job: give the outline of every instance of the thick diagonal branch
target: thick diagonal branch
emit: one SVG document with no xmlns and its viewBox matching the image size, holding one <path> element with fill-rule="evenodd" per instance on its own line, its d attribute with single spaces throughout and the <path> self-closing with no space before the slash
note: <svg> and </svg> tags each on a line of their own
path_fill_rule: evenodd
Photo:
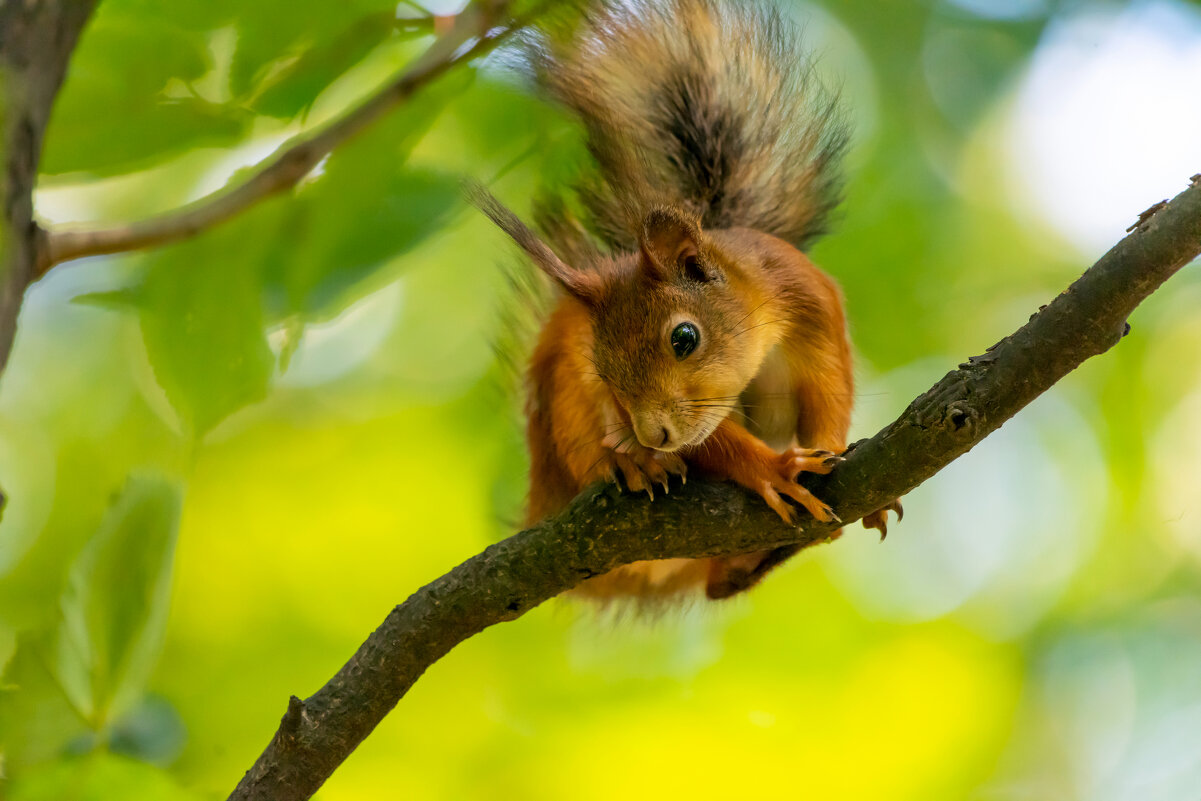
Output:
<svg viewBox="0 0 1201 801">
<path fill-rule="evenodd" d="M 794 543 L 806 546 L 827 540 L 834 526 L 808 521 L 797 530 L 784 525 L 759 498 L 735 486 L 692 482 L 653 502 L 601 486 L 584 491 L 562 514 L 494 545 L 418 591 L 393 610 L 344 667 L 320 690 L 304 701 L 292 698 L 277 734 L 229 798 L 286 801 L 308 798 L 386 715 L 428 667 L 461 642 L 495 623 L 511 620 L 587 578 L 636 560 L 740 553 Z M 1153 215 L 1015 333 L 958 367 L 915 401 L 887 429 L 853 447 L 846 461 L 832 475 L 805 483 L 850 522 L 913 489 L 984 438 L 1084 360 L 1112 348 L 1127 331 L 1126 318 L 1141 301 L 1201 251 L 1201 175 L 1191 187 Z"/>
<path fill-rule="evenodd" d="M 56 264 L 84 257 L 135 250 L 190 238 L 241 213 L 260 202 L 295 186 L 327 155 L 450 69 L 489 51 L 524 24 L 524 20 L 509 20 L 502 23 L 509 2 L 478 0 L 458 15 L 452 28 L 397 77 L 347 113 L 316 132 L 288 142 L 256 168 L 250 178 L 233 187 L 223 189 L 163 215 L 132 223 L 90 228 L 53 228 L 43 231 L 34 278 L 38 278 Z"/>
</svg>

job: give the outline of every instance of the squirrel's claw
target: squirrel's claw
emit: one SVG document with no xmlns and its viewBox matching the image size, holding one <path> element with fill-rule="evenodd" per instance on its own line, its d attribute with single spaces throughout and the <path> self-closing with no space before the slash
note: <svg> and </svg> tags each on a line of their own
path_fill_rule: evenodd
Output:
<svg viewBox="0 0 1201 801">
<path fill-rule="evenodd" d="M 785 469 L 790 481 L 795 481 L 797 476 L 804 472 L 826 475 L 845 460 L 842 456 L 826 450 L 800 448 L 794 447 L 785 450 L 780 456 L 781 464 Z"/>
<path fill-rule="evenodd" d="M 822 522 L 840 521 L 830 507 L 815 497 L 811 492 L 788 477 L 786 471 L 765 477 L 755 489 L 786 523 L 792 524 L 792 509 L 783 500 L 781 496 L 787 496 L 805 508 L 816 519 Z"/>
<path fill-rule="evenodd" d="M 829 506 L 814 496 L 809 490 L 797 483 L 796 479 L 803 472 L 827 474 L 843 461 L 843 457 L 827 450 L 792 447 L 779 454 L 773 454 L 756 467 L 752 467 L 745 484 L 760 494 L 772 509 L 788 524 L 793 523 L 793 509 L 783 498 L 789 498 L 805 508 L 817 521 L 842 524 L 841 520 Z"/>
<path fill-rule="evenodd" d="M 900 499 L 895 499 L 890 503 L 862 518 L 862 523 L 865 528 L 879 530 L 881 542 L 886 538 L 888 529 L 888 511 L 895 511 L 898 523 L 903 519 L 904 511 Z"/>
<path fill-rule="evenodd" d="M 655 499 L 654 486 L 659 485 L 665 494 L 669 494 L 669 480 L 671 475 L 686 476 L 686 464 L 679 456 L 673 453 L 654 451 L 635 444 L 623 450 L 611 449 L 608 455 L 610 480 L 617 483 L 619 474 L 627 489 L 633 492 L 646 492 L 651 501 Z"/>
</svg>

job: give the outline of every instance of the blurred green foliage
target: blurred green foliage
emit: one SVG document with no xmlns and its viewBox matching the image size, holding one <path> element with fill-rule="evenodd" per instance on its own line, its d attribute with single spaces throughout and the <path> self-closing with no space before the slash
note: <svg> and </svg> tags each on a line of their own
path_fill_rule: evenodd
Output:
<svg viewBox="0 0 1201 801">
<path fill-rule="evenodd" d="M 28 294 L 12 361 L 0 384 L 0 483 L 9 499 L 0 528 L 0 799 L 223 798 L 267 742 L 291 694 L 307 695 L 329 677 L 395 602 L 514 528 L 525 489 L 519 401 L 492 344 L 504 340 L 507 245 L 458 198 L 461 175 L 478 176 L 521 211 L 539 186 L 564 184 L 584 155 L 574 123 L 529 93 L 502 55 L 451 73 L 326 159 L 300 186 L 187 243 L 57 268 Z M 595 615 L 560 601 L 472 639 L 437 664 L 320 794 L 320 798 L 599 798 L 1182 799 L 1201 785 L 1201 502 L 1195 489 L 1201 474 L 1201 281 L 1190 267 L 1142 308 L 1122 346 L 1083 368 L 906 501 L 907 517 L 882 547 L 856 531 L 780 571 L 749 597 L 716 607 L 688 606 L 654 621 Z M 1201 44 L 1197 5 L 1173 2 L 846 1 L 791 5 L 859 129 L 841 223 L 813 254 L 844 286 L 861 369 L 855 436 L 869 436 L 953 365 L 1012 330 L 1099 255 L 1041 215 L 1007 142 L 1032 65 L 1070 30 L 1103 55 L 1108 32 L 1172 18 L 1163 35 Z M 384 83 L 429 42 L 429 27 L 410 4 L 104 0 L 82 39 L 48 133 L 37 207 L 51 222 L 139 219 L 233 182 L 289 136 L 322 125 Z M 1173 167 L 1181 181 L 1201 168 L 1197 154 Z M 1160 198 L 1131 195 L 1128 218 Z"/>
</svg>

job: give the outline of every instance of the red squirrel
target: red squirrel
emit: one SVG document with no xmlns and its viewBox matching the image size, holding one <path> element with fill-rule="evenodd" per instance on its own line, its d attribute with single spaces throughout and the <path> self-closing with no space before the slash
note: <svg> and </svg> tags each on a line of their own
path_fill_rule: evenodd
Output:
<svg viewBox="0 0 1201 801">
<path fill-rule="evenodd" d="M 541 207 L 538 235 L 482 188 L 472 199 L 560 289 L 557 305 L 544 324 L 528 369 L 527 431 L 531 476 L 527 524 L 554 515 L 591 482 L 621 480 L 632 491 L 667 491 L 672 476 L 734 481 L 756 492 L 788 523 L 798 514 L 791 500 L 822 522 L 834 519 L 829 507 L 795 481 L 801 472 L 829 473 L 846 447 L 853 399 L 852 359 L 840 289 L 801 250 L 821 234 L 840 193 L 838 162 L 848 139 L 835 99 L 818 85 L 800 52 L 793 28 L 771 9 L 714 0 L 612 0 L 592 7 L 567 36 L 548 35 L 530 51 L 539 85 L 582 119 L 596 168 L 575 187 L 585 213 L 581 223 L 563 203 Z M 638 562 L 585 581 L 576 593 L 597 598 L 662 598 L 703 586 L 709 598 L 725 598 L 748 588 L 797 549 L 785 548 L 726 557 Z M 885 534 L 888 510 L 902 511 L 896 501 L 862 520 Z"/>
</svg>

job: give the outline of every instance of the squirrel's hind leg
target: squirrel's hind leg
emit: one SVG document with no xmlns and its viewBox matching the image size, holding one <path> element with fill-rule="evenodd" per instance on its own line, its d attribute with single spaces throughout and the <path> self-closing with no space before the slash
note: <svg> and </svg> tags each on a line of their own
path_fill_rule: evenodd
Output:
<svg viewBox="0 0 1201 801">
<path fill-rule="evenodd" d="M 770 570 L 788 559 L 800 550 L 800 545 L 788 545 L 769 550 L 760 551 L 729 557 L 721 557 L 710 559 L 706 587 L 706 596 L 713 600 L 724 599 L 751 588 L 761 580 Z"/>
<path fill-rule="evenodd" d="M 898 522 L 903 519 L 904 510 L 899 498 L 881 508 L 863 517 L 862 522 L 864 528 L 879 530 L 881 541 L 887 536 L 888 512 L 892 511 L 896 513 Z"/>
</svg>

